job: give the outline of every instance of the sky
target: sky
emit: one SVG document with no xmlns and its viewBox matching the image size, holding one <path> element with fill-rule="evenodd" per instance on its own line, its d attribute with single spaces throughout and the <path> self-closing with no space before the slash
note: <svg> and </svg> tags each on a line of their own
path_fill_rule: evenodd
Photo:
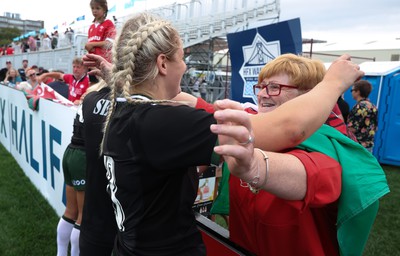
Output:
<svg viewBox="0 0 400 256">
<path fill-rule="evenodd" d="M 400 0 L 305 0 L 301 1 L 297 0 L 280 0 L 280 21 L 289 20 L 289 19 L 300 18 L 303 38 L 323 40 L 330 42 L 357 41 L 368 41 L 400 38 Z M 69 24 L 81 15 L 85 15 L 86 22 L 90 22 L 93 17 L 90 10 L 89 1 L 75 0 L 54 0 L 50 2 L 46 0 L 35 0 L 33 5 L 27 4 L 26 0 L 4 0 L 0 5 L 0 13 L 2 16 L 5 12 L 20 13 L 22 19 L 45 20 L 45 29 L 52 31 L 54 26 L 65 22 Z M 147 9 L 175 2 L 187 2 L 190 0 L 136 0 L 135 5 L 137 8 Z M 108 0 L 109 9 L 115 4 L 122 5 L 130 0 Z"/>
<path fill-rule="evenodd" d="M 356 41 L 370 40 L 393 39 L 400 38 L 400 0 L 305 0 L 301 1 L 297 0 L 281 0 L 281 7 L 280 20 L 282 21 L 296 17 L 300 17 L 303 38 L 309 38 L 332 41 L 358 40 Z"/>
</svg>

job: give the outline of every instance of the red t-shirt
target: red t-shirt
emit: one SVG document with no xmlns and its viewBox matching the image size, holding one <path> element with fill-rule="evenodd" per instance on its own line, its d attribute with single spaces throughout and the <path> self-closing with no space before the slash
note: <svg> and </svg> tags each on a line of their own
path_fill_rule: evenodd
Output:
<svg viewBox="0 0 400 256">
<path fill-rule="evenodd" d="M 114 39 L 116 34 L 115 27 L 112 21 L 108 19 L 105 20 L 105 21 L 98 25 L 92 24 L 89 29 L 88 34 L 88 42 L 100 42 L 104 41 L 108 38 Z M 90 53 L 96 54 L 101 56 L 111 62 L 111 47 L 110 49 L 106 49 L 101 47 L 94 47 L 92 51 Z"/>
<path fill-rule="evenodd" d="M 317 256 L 324 255 L 339 255 L 338 245 L 336 235 L 337 201 L 341 192 L 341 167 L 338 162 L 326 155 L 316 152 L 307 152 L 296 149 L 286 152 L 297 157 L 305 166 L 307 174 L 307 191 L 304 200 L 298 201 L 283 200 L 265 191 L 261 191 L 257 194 L 253 194 L 249 189 L 240 186 L 240 180 L 231 174 L 229 183 L 230 199 L 230 223 L 229 228 L 231 240 L 237 244 L 259 256 L 264 255 L 313 255 Z"/>
<path fill-rule="evenodd" d="M 337 208 L 337 201 L 341 192 L 341 166 L 335 159 L 318 152 L 308 152 L 297 149 L 285 152 L 297 157 L 305 167 L 307 174 L 307 190 L 305 198 L 300 201 L 290 201 L 279 198 L 265 191 L 261 191 L 257 194 L 253 194 L 248 188 L 243 188 L 240 184 L 240 179 L 230 174 L 229 186 L 230 204 L 230 223 L 229 228 L 231 240 L 242 247 L 259 256 L 266 255 L 316 255 L 339 255 L 339 250 L 336 233 Z M 332 112 L 325 124 L 331 125 L 347 136 L 346 125 Z M 199 98 L 195 108 L 201 108 L 211 113 L 215 110 L 212 105 Z M 341 114 L 339 109 L 336 105 L 333 111 L 338 115 Z"/>
<path fill-rule="evenodd" d="M 14 48 L 10 47 L 9 46 L 6 50 L 6 54 L 9 55 L 13 55 L 14 53 Z"/>
<path fill-rule="evenodd" d="M 64 74 L 63 79 L 69 86 L 69 90 L 68 99 L 69 101 L 74 102 L 75 100 L 79 100 L 81 97 L 86 91 L 89 86 L 89 76 L 87 75 L 84 76 L 78 80 L 76 80 L 72 74 Z"/>
</svg>

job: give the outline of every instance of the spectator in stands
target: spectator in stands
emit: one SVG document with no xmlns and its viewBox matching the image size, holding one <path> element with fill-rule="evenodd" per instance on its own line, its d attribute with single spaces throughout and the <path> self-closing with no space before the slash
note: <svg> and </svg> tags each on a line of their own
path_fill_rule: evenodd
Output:
<svg viewBox="0 0 400 256">
<path fill-rule="evenodd" d="M 29 47 L 29 51 L 37 51 L 37 40 L 34 38 L 36 37 L 30 36 L 29 35 L 27 43 Z"/>
<path fill-rule="evenodd" d="M 21 41 L 19 41 L 15 43 L 13 49 L 14 47 L 14 54 L 20 54 L 22 52 L 21 47 Z"/>
<path fill-rule="evenodd" d="M 87 68 L 83 64 L 81 57 L 75 57 L 72 62 L 73 74 L 64 74 L 60 72 L 51 72 L 43 74 L 38 78 L 40 82 L 44 81 L 50 77 L 56 79 L 65 81 L 69 86 L 69 91 L 68 100 L 72 102 L 77 106 L 80 102 L 80 98 L 86 91 L 90 84 L 89 77 L 87 73 Z"/>
<path fill-rule="evenodd" d="M 90 0 L 90 7 L 92 11 L 92 14 L 94 17 L 93 23 L 90 27 L 88 33 L 88 41 L 85 46 L 85 48 L 88 52 L 100 55 L 109 61 L 111 60 L 111 53 L 110 51 L 116 34 L 115 27 L 112 21 L 107 18 L 108 9 L 108 5 L 106 0 Z"/>
<path fill-rule="evenodd" d="M 39 73 L 39 67 L 37 65 L 33 65 L 32 64 L 31 69 L 33 69 L 37 72 L 35 73 Z"/>
<path fill-rule="evenodd" d="M 8 46 L 6 50 L 6 55 L 13 55 L 14 53 L 14 49 L 12 45 L 11 44 L 9 45 Z"/>
<path fill-rule="evenodd" d="M 40 35 L 37 35 L 34 37 L 36 41 L 36 48 L 37 50 L 41 49 L 42 46 L 40 37 L 38 36 Z"/>
<path fill-rule="evenodd" d="M 51 47 L 52 49 L 56 49 L 58 45 L 58 32 L 56 29 L 56 32 L 55 30 L 53 34 L 52 32 Z"/>
<path fill-rule="evenodd" d="M 6 67 L 1 69 L 0 72 L 0 81 L 4 81 L 4 80 L 6 77 L 8 70 L 10 70 L 12 67 L 12 62 L 9 60 L 7 60 L 6 63 Z"/>
<path fill-rule="evenodd" d="M 29 48 L 28 40 L 26 39 L 25 38 L 22 42 L 21 47 L 21 52 L 28 52 Z"/>
<path fill-rule="evenodd" d="M 71 28 L 67 28 L 64 34 L 65 34 L 65 36 L 67 39 L 69 45 L 72 45 L 73 43 L 73 30 Z"/>
<path fill-rule="evenodd" d="M 48 35 L 49 34 L 45 33 L 43 34 L 42 45 L 42 49 L 44 50 L 48 50 L 52 49 L 51 46 L 51 40 Z"/>
<path fill-rule="evenodd" d="M 25 58 L 22 62 L 22 67 L 18 69 L 18 71 L 22 80 L 22 81 L 26 81 L 26 71 L 28 67 L 28 60 L 26 59 Z"/>
<path fill-rule="evenodd" d="M 19 85 L 22 81 L 17 70 L 13 68 L 10 68 L 7 73 L 5 78 L 4 81 L 5 84 L 11 87 L 15 87 Z"/>
<path fill-rule="evenodd" d="M 20 86 L 16 87 L 21 90 L 26 89 L 32 90 L 36 88 L 39 84 L 39 82 L 37 78 L 37 70 L 31 67 L 27 69 L 26 74 L 27 79 L 26 83 L 23 82 L 18 85 Z"/>
</svg>

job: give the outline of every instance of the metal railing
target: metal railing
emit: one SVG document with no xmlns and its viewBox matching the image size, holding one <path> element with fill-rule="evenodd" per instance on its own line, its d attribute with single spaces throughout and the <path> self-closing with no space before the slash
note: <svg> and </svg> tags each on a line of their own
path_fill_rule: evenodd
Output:
<svg viewBox="0 0 400 256">
<path fill-rule="evenodd" d="M 210 39 L 216 37 L 226 36 L 227 33 L 245 29 L 253 22 L 270 19 L 273 20 L 279 18 L 280 8 L 279 0 L 256 0 L 252 1 L 246 0 L 191 0 L 184 3 L 175 3 L 147 10 L 170 21 L 178 30 L 186 48 Z M 137 13 L 135 12 L 130 15 L 117 18 L 117 27 L 121 27 L 124 22 Z M 77 28 L 75 31 L 83 33 L 88 30 L 88 27 Z"/>
</svg>

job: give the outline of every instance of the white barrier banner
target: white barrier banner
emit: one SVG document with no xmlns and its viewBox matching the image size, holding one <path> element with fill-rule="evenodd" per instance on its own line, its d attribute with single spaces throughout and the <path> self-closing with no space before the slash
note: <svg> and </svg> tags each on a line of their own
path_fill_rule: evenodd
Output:
<svg viewBox="0 0 400 256">
<path fill-rule="evenodd" d="M 49 202 L 59 216 L 63 215 L 65 207 L 65 188 L 62 167 L 62 162 L 64 150 L 70 142 L 73 128 L 73 120 L 76 114 L 76 107 L 69 107 L 44 99 L 39 99 L 39 111 L 34 111 L 29 108 L 25 95 L 20 91 L 4 86 L 0 86 L 0 141 L 4 146 L 13 156 L 34 185 Z"/>
</svg>

